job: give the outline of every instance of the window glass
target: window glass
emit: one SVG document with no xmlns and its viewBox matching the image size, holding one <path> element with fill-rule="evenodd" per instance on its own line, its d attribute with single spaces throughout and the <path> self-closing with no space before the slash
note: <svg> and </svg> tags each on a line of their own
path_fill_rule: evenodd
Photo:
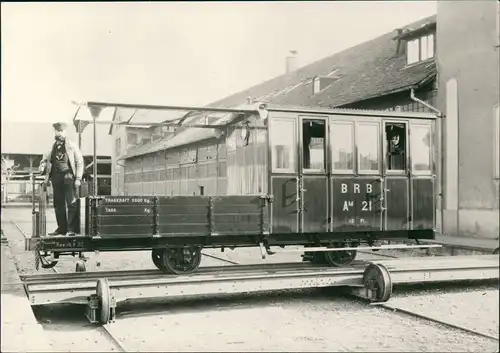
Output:
<svg viewBox="0 0 500 353">
<path fill-rule="evenodd" d="M 402 123 L 385 123 L 385 129 L 386 159 L 385 163 L 386 163 L 387 170 L 398 171 L 402 171 L 406 170 L 407 153 L 406 130 L 406 124 Z"/>
<path fill-rule="evenodd" d="M 315 94 L 319 92 L 320 90 L 320 78 L 318 77 L 316 77 L 313 82 L 313 94 Z"/>
<path fill-rule="evenodd" d="M 422 59 L 425 59 L 434 57 L 434 35 L 432 34 L 428 36 L 427 37 L 427 41 L 426 45 L 427 47 L 426 49 L 427 57 Z"/>
<path fill-rule="evenodd" d="M 166 172 L 166 180 L 173 180 L 173 169 L 167 169 Z"/>
<path fill-rule="evenodd" d="M 100 175 L 111 175 L 111 164 L 105 163 L 99 163 L 98 161 L 97 166 L 97 173 Z"/>
<path fill-rule="evenodd" d="M 412 168 L 414 172 L 431 172 L 431 126 L 427 125 L 412 125 L 411 130 L 411 156 Z"/>
<path fill-rule="evenodd" d="M 425 60 L 433 57 L 434 55 L 434 36 L 435 35 L 431 34 L 427 36 L 425 36 L 420 38 L 420 60 Z"/>
<path fill-rule="evenodd" d="M 138 137 L 136 133 L 127 133 L 127 143 L 130 145 L 136 145 L 137 143 Z"/>
<path fill-rule="evenodd" d="M 332 156 L 333 170 L 344 170 L 353 171 L 354 167 L 354 141 L 353 137 L 354 129 L 354 124 L 349 122 L 332 122 L 331 129 L 331 136 Z"/>
<path fill-rule="evenodd" d="M 311 120 L 303 120 L 302 127 L 302 137 L 303 159 L 303 170 L 312 170 L 321 171 L 325 170 L 325 147 L 326 127 L 325 120 Z"/>
<path fill-rule="evenodd" d="M 296 171 L 296 155 L 295 151 L 296 141 L 295 137 L 296 135 L 296 124 L 295 120 L 290 120 L 276 119 L 272 121 L 271 132 L 273 170 L 284 171 Z"/>
<path fill-rule="evenodd" d="M 218 177 L 224 178 L 227 177 L 227 162 L 220 162 L 218 168 Z"/>
<path fill-rule="evenodd" d="M 416 62 L 419 61 L 419 41 L 420 40 L 416 39 L 407 42 L 407 64 L 411 64 Z"/>
<path fill-rule="evenodd" d="M 183 166 L 181 167 L 180 176 L 183 181 L 184 180 L 188 178 L 188 166 Z"/>
<path fill-rule="evenodd" d="M 362 172 L 379 172 L 379 151 L 380 149 L 379 124 L 375 123 L 359 123 L 357 130 L 357 137 L 356 135 L 358 149 L 359 171 Z"/>
</svg>

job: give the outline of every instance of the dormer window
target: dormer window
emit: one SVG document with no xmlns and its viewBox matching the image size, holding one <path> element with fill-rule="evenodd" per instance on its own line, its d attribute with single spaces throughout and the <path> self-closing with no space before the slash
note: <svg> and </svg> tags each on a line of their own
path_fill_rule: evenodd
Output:
<svg viewBox="0 0 500 353">
<path fill-rule="evenodd" d="M 319 77 L 315 77 L 313 81 L 313 94 L 314 94 L 318 93 L 321 89 L 321 81 Z"/>
<path fill-rule="evenodd" d="M 409 65 L 435 57 L 434 56 L 434 47 L 435 43 L 434 38 L 434 34 L 431 34 L 423 36 L 417 38 L 408 40 L 407 43 L 407 65 Z"/>
</svg>

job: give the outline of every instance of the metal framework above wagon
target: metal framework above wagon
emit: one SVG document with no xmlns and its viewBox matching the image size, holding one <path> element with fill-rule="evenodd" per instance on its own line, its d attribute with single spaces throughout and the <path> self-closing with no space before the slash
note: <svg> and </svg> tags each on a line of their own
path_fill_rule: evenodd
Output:
<svg viewBox="0 0 500 353">
<path fill-rule="evenodd" d="M 286 107 L 258 103 L 232 108 L 172 106 L 95 102 L 87 102 L 95 132 L 96 124 L 165 126 L 216 130 L 218 139 L 227 145 L 228 155 L 234 151 L 250 158 L 233 158 L 231 163 L 224 161 L 225 168 L 231 168 L 233 180 L 227 180 L 227 184 L 245 181 L 249 176 L 260 173 L 259 184 L 249 186 L 243 191 L 195 190 L 193 194 L 176 195 L 164 193 L 141 194 L 122 196 L 98 196 L 95 183 L 92 195 L 83 199 L 82 236 L 49 238 L 45 236 L 44 204 L 34 211 L 34 237 L 27 240 L 27 249 L 34 250 L 40 259 L 45 258 L 45 266 L 51 266 L 61 255 L 97 251 L 127 251 L 151 249 L 153 263 L 162 270 L 178 274 L 191 272 L 198 267 L 203 247 L 234 248 L 245 246 L 260 246 L 263 256 L 275 254 L 271 247 L 298 245 L 308 247 L 304 260 L 339 266 L 351 263 L 355 257 L 357 248 L 364 242 L 371 249 L 381 248 L 376 244 L 384 240 L 416 241 L 426 239 L 435 239 L 436 171 L 437 158 L 435 125 L 436 115 L 427 113 L 333 109 L 306 107 Z M 101 110 L 107 107 L 131 110 L 130 118 L 125 121 L 101 121 L 97 119 Z M 137 121 L 138 111 L 157 111 L 172 112 L 170 118 L 159 121 Z M 199 118 L 211 114 L 223 114 L 211 123 L 200 124 Z M 174 137 L 162 145 L 166 150 L 179 147 Z M 412 245 L 400 244 L 405 249 Z"/>
</svg>

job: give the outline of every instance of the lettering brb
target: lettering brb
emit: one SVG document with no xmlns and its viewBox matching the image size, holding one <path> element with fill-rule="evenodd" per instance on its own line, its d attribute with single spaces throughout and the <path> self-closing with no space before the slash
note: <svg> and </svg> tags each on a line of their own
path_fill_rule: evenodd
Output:
<svg viewBox="0 0 500 353">
<path fill-rule="evenodd" d="M 371 211 L 372 209 L 372 201 L 362 201 L 361 204 L 361 211 Z M 350 201 L 346 200 L 344 203 L 343 207 L 343 211 L 349 211 L 350 207 L 354 207 L 354 201 Z M 361 185 L 357 183 L 352 183 L 353 189 L 353 193 L 356 194 L 360 194 L 361 192 Z M 373 188 L 371 184 L 367 183 L 365 186 L 365 190 L 366 194 L 371 194 L 373 190 Z M 341 193 L 344 194 L 348 192 L 349 191 L 348 186 L 348 184 L 342 183 L 341 186 Z"/>
</svg>

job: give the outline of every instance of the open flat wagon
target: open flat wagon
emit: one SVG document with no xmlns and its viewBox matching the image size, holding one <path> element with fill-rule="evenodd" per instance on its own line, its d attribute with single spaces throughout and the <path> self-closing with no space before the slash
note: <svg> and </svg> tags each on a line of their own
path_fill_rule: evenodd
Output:
<svg viewBox="0 0 500 353">
<path fill-rule="evenodd" d="M 33 236 L 27 240 L 27 249 L 33 250 L 43 267 L 52 267 L 64 255 L 80 255 L 86 252 L 151 250 L 152 261 L 160 269 L 169 273 L 179 274 L 192 272 L 200 265 L 202 248 L 217 248 L 260 247 L 263 255 L 274 253 L 271 247 L 306 246 L 304 260 L 337 266 L 348 265 L 354 260 L 357 248 L 363 244 L 372 249 L 385 240 L 415 241 L 434 238 L 436 221 L 435 150 L 435 115 L 427 113 L 353 110 L 273 106 L 259 103 L 237 108 L 182 107 L 93 102 L 87 102 L 95 129 L 96 124 L 172 126 L 216 132 L 212 139 L 217 151 L 222 144 L 227 148 L 228 157 L 222 161 L 217 154 L 213 162 L 219 171 L 228 168 L 221 175 L 227 175 L 225 188 L 197 184 L 183 193 L 167 186 L 172 184 L 163 161 L 165 172 L 158 172 L 154 183 L 164 185 L 146 194 L 130 190 L 123 195 L 101 196 L 96 194 L 95 166 L 92 193 L 81 199 L 81 235 L 46 237 L 44 197 L 38 198 L 39 205 L 33 209 Z M 162 122 L 104 121 L 97 119 L 101 110 L 109 107 L 123 109 L 177 113 L 175 119 L 166 119 Z M 167 160 L 168 152 L 152 148 L 158 157 Z M 212 114 L 220 114 L 217 119 L 205 119 Z M 248 179 L 258 180 L 249 186 Z M 235 151 L 230 159 L 230 148 Z"/>
</svg>

